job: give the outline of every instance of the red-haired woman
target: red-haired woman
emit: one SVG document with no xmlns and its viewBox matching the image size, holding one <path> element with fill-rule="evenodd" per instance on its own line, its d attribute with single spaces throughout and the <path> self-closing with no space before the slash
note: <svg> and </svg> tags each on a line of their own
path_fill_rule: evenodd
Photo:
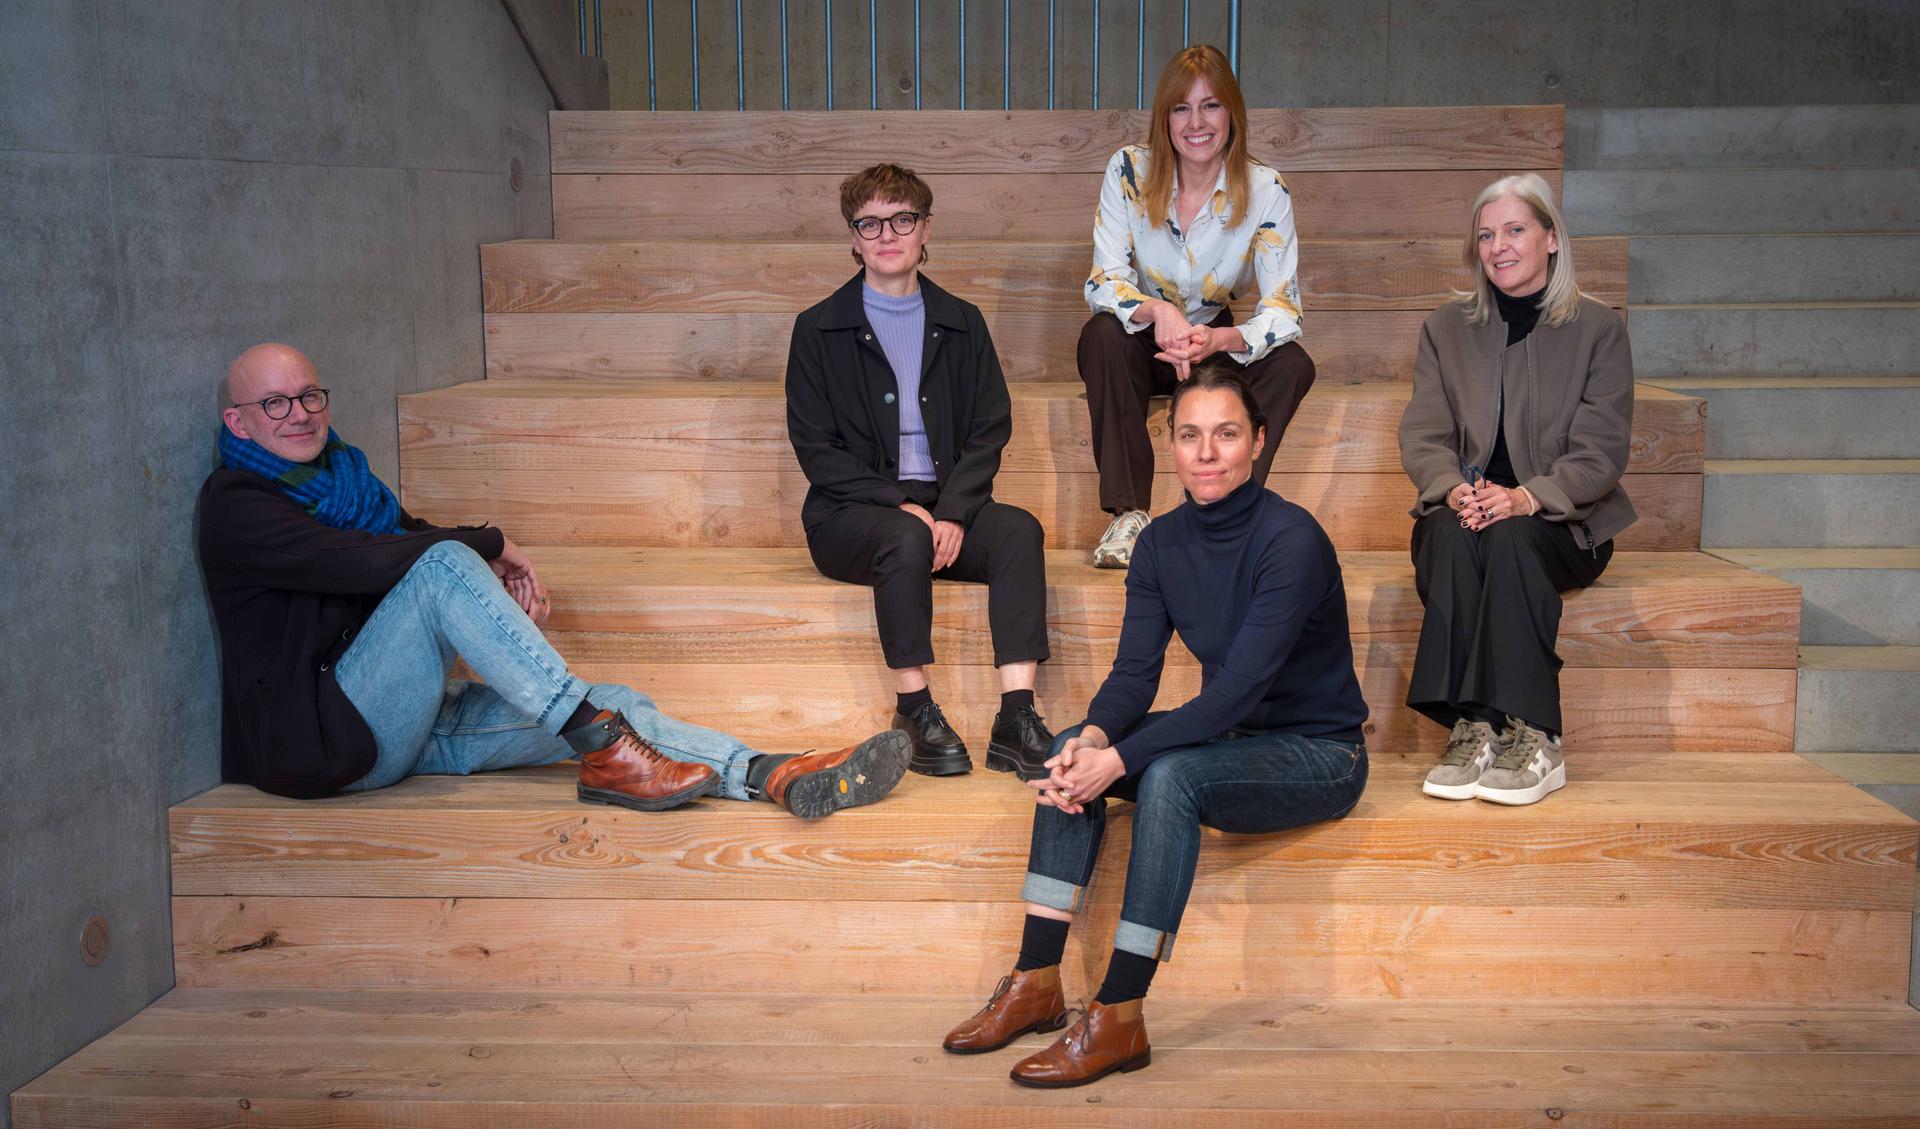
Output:
<svg viewBox="0 0 1920 1129">
<path fill-rule="evenodd" d="M 1268 422 L 1268 441 L 1252 472 L 1263 486 L 1283 433 L 1314 379 L 1314 364 L 1298 341 L 1302 333 L 1297 248 L 1290 194 L 1279 174 L 1248 156 L 1245 102 L 1225 56 L 1215 47 L 1196 44 L 1179 51 L 1164 68 L 1155 93 L 1147 145 L 1125 145 L 1108 162 L 1094 226 L 1094 260 L 1085 293 L 1093 314 L 1080 335 L 1077 367 L 1087 389 L 1101 508 L 1114 517 L 1093 554 L 1096 567 L 1127 568 L 1135 540 L 1149 520 L 1154 459 L 1146 422 L 1148 397 L 1167 394 L 1199 364 L 1221 353 L 1231 358 L 1254 391 Z M 1230 304 L 1252 302 L 1250 317 L 1236 323 Z"/>
</svg>

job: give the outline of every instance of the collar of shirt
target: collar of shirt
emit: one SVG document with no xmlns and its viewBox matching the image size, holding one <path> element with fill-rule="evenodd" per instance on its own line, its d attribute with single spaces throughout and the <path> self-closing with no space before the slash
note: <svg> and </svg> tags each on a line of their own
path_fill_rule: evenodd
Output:
<svg viewBox="0 0 1920 1129">
<path fill-rule="evenodd" d="M 1223 199 L 1227 191 L 1227 179 L 1225 175 L 1225 164 L 1224 159 L 1216 176 L 1215 187 L 1207 202 L 1196 214 L 1194 223 L 1196 227 L 1210 217 L 1217 220 L 1224 211 Z M 1177 219 L 1180 188 L 1179 166 L 1176 160 L 1172 193 L 1167 221 L 1169 229 L 1177 236 L 1182 235 Z"/>
</svg>

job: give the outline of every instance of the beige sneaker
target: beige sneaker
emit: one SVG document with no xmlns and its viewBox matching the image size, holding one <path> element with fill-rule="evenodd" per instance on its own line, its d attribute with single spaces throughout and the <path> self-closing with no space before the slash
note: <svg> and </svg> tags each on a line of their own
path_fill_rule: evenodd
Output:
<svg viewBox="0 0 1920 1129">
<path fill-rule="evenodd" d="M 1127 510 L 1114 518 L 1093 551 L 1094 567 L 1126 569 L 1129 565 L 1134 543 L 1150 522 L 1150 516 L 1144 510 Z"/>
<path fill-rule="evenodd" d="M 1475 785 L 1474 795 L 1481 799 L 1508 805 L 1525 805 L 1537 802 L 1566 784 L 1564 761 L 1559 737 L 1549 738 L 1545 732 L 1509 715 L 1507 729 L 1502 736 L 1503 749 Z"/>
<path fill-rule="evenodd" d="M 1489 723 L 1462 718 L 1454 726 L 1444 755 L 1439 765 L 1432 769 L 1422 784 L 1424 794 L 1444 799 L 1463 800 L 1474 798 L 1476 785 L 1484 773 L 1493 763 L 1503 744 Z"/>
</svg>

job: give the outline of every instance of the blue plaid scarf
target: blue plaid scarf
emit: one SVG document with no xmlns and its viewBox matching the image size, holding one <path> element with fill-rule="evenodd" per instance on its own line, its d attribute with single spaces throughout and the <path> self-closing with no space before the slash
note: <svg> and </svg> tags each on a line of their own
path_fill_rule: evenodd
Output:
<svg viewBox="0 0 1920 1129">
<path fill-rule="evenodd" d="M 323 453 L 311 463 L 292 463 L 222 426 L 218 433 L 218 449 L 224 466 L 254 473 L 275 482 L 284 494 L 330 528 L 385 534 L 400 533 L 399 504 L 390 489 L 371 472 L 362 450 L 345 443 L 330 427 Z"/>
</svg>

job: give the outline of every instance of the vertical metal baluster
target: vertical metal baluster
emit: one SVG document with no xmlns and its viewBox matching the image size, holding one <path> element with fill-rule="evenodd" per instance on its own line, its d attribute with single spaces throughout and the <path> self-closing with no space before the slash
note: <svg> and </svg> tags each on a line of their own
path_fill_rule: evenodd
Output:
<svg viewBox="0 0 1920 1129">
<path fill-rule="evenodd" d="M 878 110 L 877 51 L 877 15 L 876 8 L 877 0 L 869 0 L 869 68 L 870 110 Z"/>
<path fill-rule="evenodd" d="M 832 0 L 824 0 L 825 24 L 825 60 L 826 82 L 826 108 L 830 110 L 834 108 L 832 30 Z"/>
<path fill-rule="evenodd" d="M 914 23 L 913 27 L 914 59 L 913 79 L 914 87 L 914 109 L 922 109 L 921 70 L 922 40 L 921 29 L 921 0 L 914 0 Z"/>
<path fill-rule="evenodd" d="M 966 68 L 966 0 L 958 0 L 959 35 L 958 46 L 958 108 L 964 110 L 966 106 L 967 77 Z"/>
<path fill-rule="evenodd" d="M 788 0 L 780 0 L 780 34 L 782 110 L 790 110 L 789 49 L 788 16 Z"/>
<path fill-rule="evenodd" d="M 1229 5 L 1230 26 L 1229 31 L 1229 54 L 1230 66 L 1236 77 L 1238 73 L 1241 5 L 1240 0 L 1230 0 Z"/>
<path fill-rule="evenodd" d="M 1144 83 L 1145 12 L 1146 6 L 1145 0 L 1139 0 L 1137 11 L 1136 100 L 1136 109 L 1143 109 Z"/>
<path fill-rule="evenodd" d="M 1190 25 L 1191 13 L 1191 0 L 1182 0 L 1182 44 L 1183 48 L 1191 43 Z"/>
<path fill-rule="evenodd" d="M 654 0 L 646 0 L 648 99 L 648 110 L 657 110 L 654 19 Z"/>
<path fill-rule="evenodd" d="M 697 111 L 700 107 L 700 58 L 698 32 L 698 0 L 689 0 L 692 54 L 693 109 Z"/>
<path fill-rule="evenodd" d="M 735 0 L 736 34 L 736 84 L 737 110 L 745 111 L 746 107 L 744 73 L 744 25 L 742 13 L 742 0 Z"/>
<path fill-rule="evenodd" d="M 1010 20 L 1011 0 L 1003 0 L 1003 110 L 1010 108 Z"/>
<path fill-rule="evenodd" d="M 1055 0 L 1048 0 L 1048 28 L 1047 107 L 1050 111 L 1055 108 Z"/>
<path fill-rule="evenodd" d="M 1093 0 L 1092 78 L 1092 88 L 1091 107 L 1097 110 L 1100 106 L 1100 0 Z"/>
<path fill-rule="evenodd" d="M 602 26 L 601 0 L 593 0 L 594 32 L 594 54 L 596 58 L 604 58 Z"/>
<path fill-rule="evenodd" d="M 579 55 L 586 56 L 587 49 L 586 0 L 577 0 L 578 37 L 579 41 Z"/>
</svg>

